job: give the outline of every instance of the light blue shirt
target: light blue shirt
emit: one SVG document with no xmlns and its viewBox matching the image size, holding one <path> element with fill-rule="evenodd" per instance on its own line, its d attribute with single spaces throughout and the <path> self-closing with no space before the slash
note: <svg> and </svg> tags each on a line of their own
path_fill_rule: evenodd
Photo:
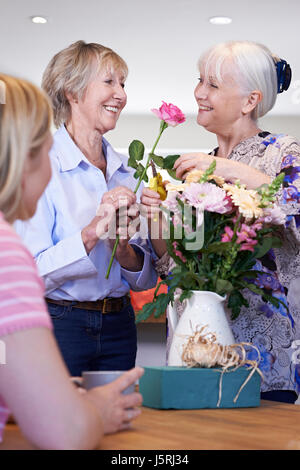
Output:
<svg viewBox="0 0 300 470">
<path fill-rule="evenodd" d="M 62 125 L 54 135 L 54 143 L 50 153 L 52 172 L 52 178 L 40 200 L 34 217 L 25 222 L 19 221 L 15 222 L 15 228 L 35 258 L 40 275 L 44 279 L 47 297 L 57 300 L 93 301 L 107 297 L 119 297 L 124 295 L 131 289 L 137 291 L 145 290 L 156 286 L 157 276 L 151 261 L 151 249 L 147 239 L 142 240 L 138 233 L 129 242 L 136 249 L 144 253 L 143 269 L 137 273 L 122 268 L 118 262 L 114 260 L 108 281 L 105 277 L 112 251 L 107 240 L 99 240 L 94 248 L 87 255 L 81 236 L 81 230 L 90 223 L 95 216 L 103 195 L 107 191 L 121 185 L 134 189 L 137 181 L 133 176 L 134 171 L 127 166 L 127 157 L 117 153 L 107 141 L 103 138 L 103 150 L 107 161 L 106 180 L 102 171 L 90 163 L 68 134 Z M 136 195 L 139 201 L 140 190 Z"/>
</svg>

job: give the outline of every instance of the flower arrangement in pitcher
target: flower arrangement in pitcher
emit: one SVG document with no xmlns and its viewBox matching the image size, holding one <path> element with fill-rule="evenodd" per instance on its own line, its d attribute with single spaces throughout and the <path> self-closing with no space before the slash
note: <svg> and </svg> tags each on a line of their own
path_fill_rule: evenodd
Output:
<svg viewBox="0 0 300 470">
<path fill-rule="evenodd" d="M 169 303 L 173 303 L 176 289 L 181 290 L 180 302 L 190 297 L 195 290 L 212 291 L 222 296 L 226 296 L 227 305 L 231 311 L 233 320 L 238 316 L 243 305 L 248 307 L 248 302 L 243 295 L 243 290 L 248 289 L 261 296 L 265 302 L 270 302 L 278 308 L 282 304 L 287 311 L 286 305 L 279 299 L 273 296 L 265 289 L 261 288 L 258 280 L 262 272 L 255 270 L 256 260 L 264 256 L 270 249 L 282 245 L 276 229 L 285 222 L 285 215 L 276 203 L 276 194 L 282 185 L 284 174 L 280 174 L 268 185 L 263 185 L 255 190 L 250 190 L 237 181 L 233 184 L 226 183 L 223 178 L 214 175 L 216 164 L 215 159 L 206 172 L 194 170 L 188 174 L 184 183 L 167 185 L 168 196 L 161 206 L 166 215 L 167 229 L 164 235 L 168 252 L 172 260 L 170 272 L 160 283 L 155 292 L 153 302 L 145 305 L 136 320 L 143 321 L 153 314 L 157 317 L 164 313 Z M 161 284 L 168 285 L 168 292 L 156 295 Z"/>
</svg>

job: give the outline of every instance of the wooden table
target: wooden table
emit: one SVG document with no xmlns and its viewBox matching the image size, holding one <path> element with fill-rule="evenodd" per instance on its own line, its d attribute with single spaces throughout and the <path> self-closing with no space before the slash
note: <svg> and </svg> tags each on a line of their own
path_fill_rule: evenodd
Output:
<svg viewBox="0 0 300 470">
<path fill-rule="evenodd" d="M 134 423 L 131 430 L 104 437 L 101 449 L 114 450 L 160 450 L 164 449 L 169 450 L 182 449 L 186 450 L 199 449 L 245 450 L 294 449 L 300 450 L 300 406 L 268 401 L 262 401 L 261 406 L 257 408 L 188 410 L 157 410 L 143 407 L 142 413 Z M 22 435 L 17 425 L 10 424 L 5 428 L 4 441 L 0 446 L 0 450 L 9 449 L 34 449 L 31 445 Z"/>
</svg>

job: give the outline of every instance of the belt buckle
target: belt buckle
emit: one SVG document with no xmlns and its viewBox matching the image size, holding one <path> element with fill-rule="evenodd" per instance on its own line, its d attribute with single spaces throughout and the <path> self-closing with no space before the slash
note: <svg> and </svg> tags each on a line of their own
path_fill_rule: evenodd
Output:
<svg viewBox="0 0 300 470">
<path fill-rule="evenodd" d="M 106 305 L 108 300 L 109 299 L 105 298 L 103 300 L 102 314 L 110 313 L 106 310 Z"/>
</svg>

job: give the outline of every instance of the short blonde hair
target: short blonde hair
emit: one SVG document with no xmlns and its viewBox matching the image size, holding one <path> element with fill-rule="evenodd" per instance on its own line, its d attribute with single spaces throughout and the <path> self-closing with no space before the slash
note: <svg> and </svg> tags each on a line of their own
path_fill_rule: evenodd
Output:
<svg viewBox="0 0 300 470">
<path fill-rule="evenodd" d="M 71 108 L 66 95 L 67 93 L 80 99 L 83 95 L 89 82 L 101 67 L 105 67 L 120 71 L 123 73 L 125 80 L 128 74 L 128 68 L 126 62 L 115 52 L 111 49 L 96 43 L 86 43 L 82 40 L 74 43 L 57 53 L 51 60 L 45 70 L 42 81 L 42 87 L 47 93 L 52 101 L 54 116 L 54 122 L 57 127 L 64 123 L 69 121 L 71 117 Z"/>
<path fill-rule="evenodd" d="M 17 216 L 21 205 L 22 191 L 21 183 L 25 162 L 28 156 L 34 157 L 45 141 L 50 131 L 52 118 L 52 112 L 51 105 L 48 98 L 44 92 L 29 82 L 8 75 L 0 74 L 0 81 L 5 93 L 4 99 L 0 102 L 0 209 L 4 214 L 6 219 L 10 221 L 14 220 Z"/>
<path fill-rule="evenodd" d="M 263 116 L 272 109 L 276 101 L 277 95 L 277 80 L 276 63 L 279 59 L 277 56 L 273 55 L 267 47 L 261 44 L 250 41 L 230 41 L 215 45 L 203 54 L 200 58 L 198 64 L 199 70 L 203 65 L 205 68 L 205 75 L 213 73 L 218 81 L 222 82 L 222 66 L 227 60 L 231 60 L 233 64 L 232 73 L 233 77 L 240 87 L 242 93 L 247 94 L 255 90 L 261 91 L 263 96 L 261 101 L 252 112 L 251 118 L 255 120 Z"/>
</svg>

